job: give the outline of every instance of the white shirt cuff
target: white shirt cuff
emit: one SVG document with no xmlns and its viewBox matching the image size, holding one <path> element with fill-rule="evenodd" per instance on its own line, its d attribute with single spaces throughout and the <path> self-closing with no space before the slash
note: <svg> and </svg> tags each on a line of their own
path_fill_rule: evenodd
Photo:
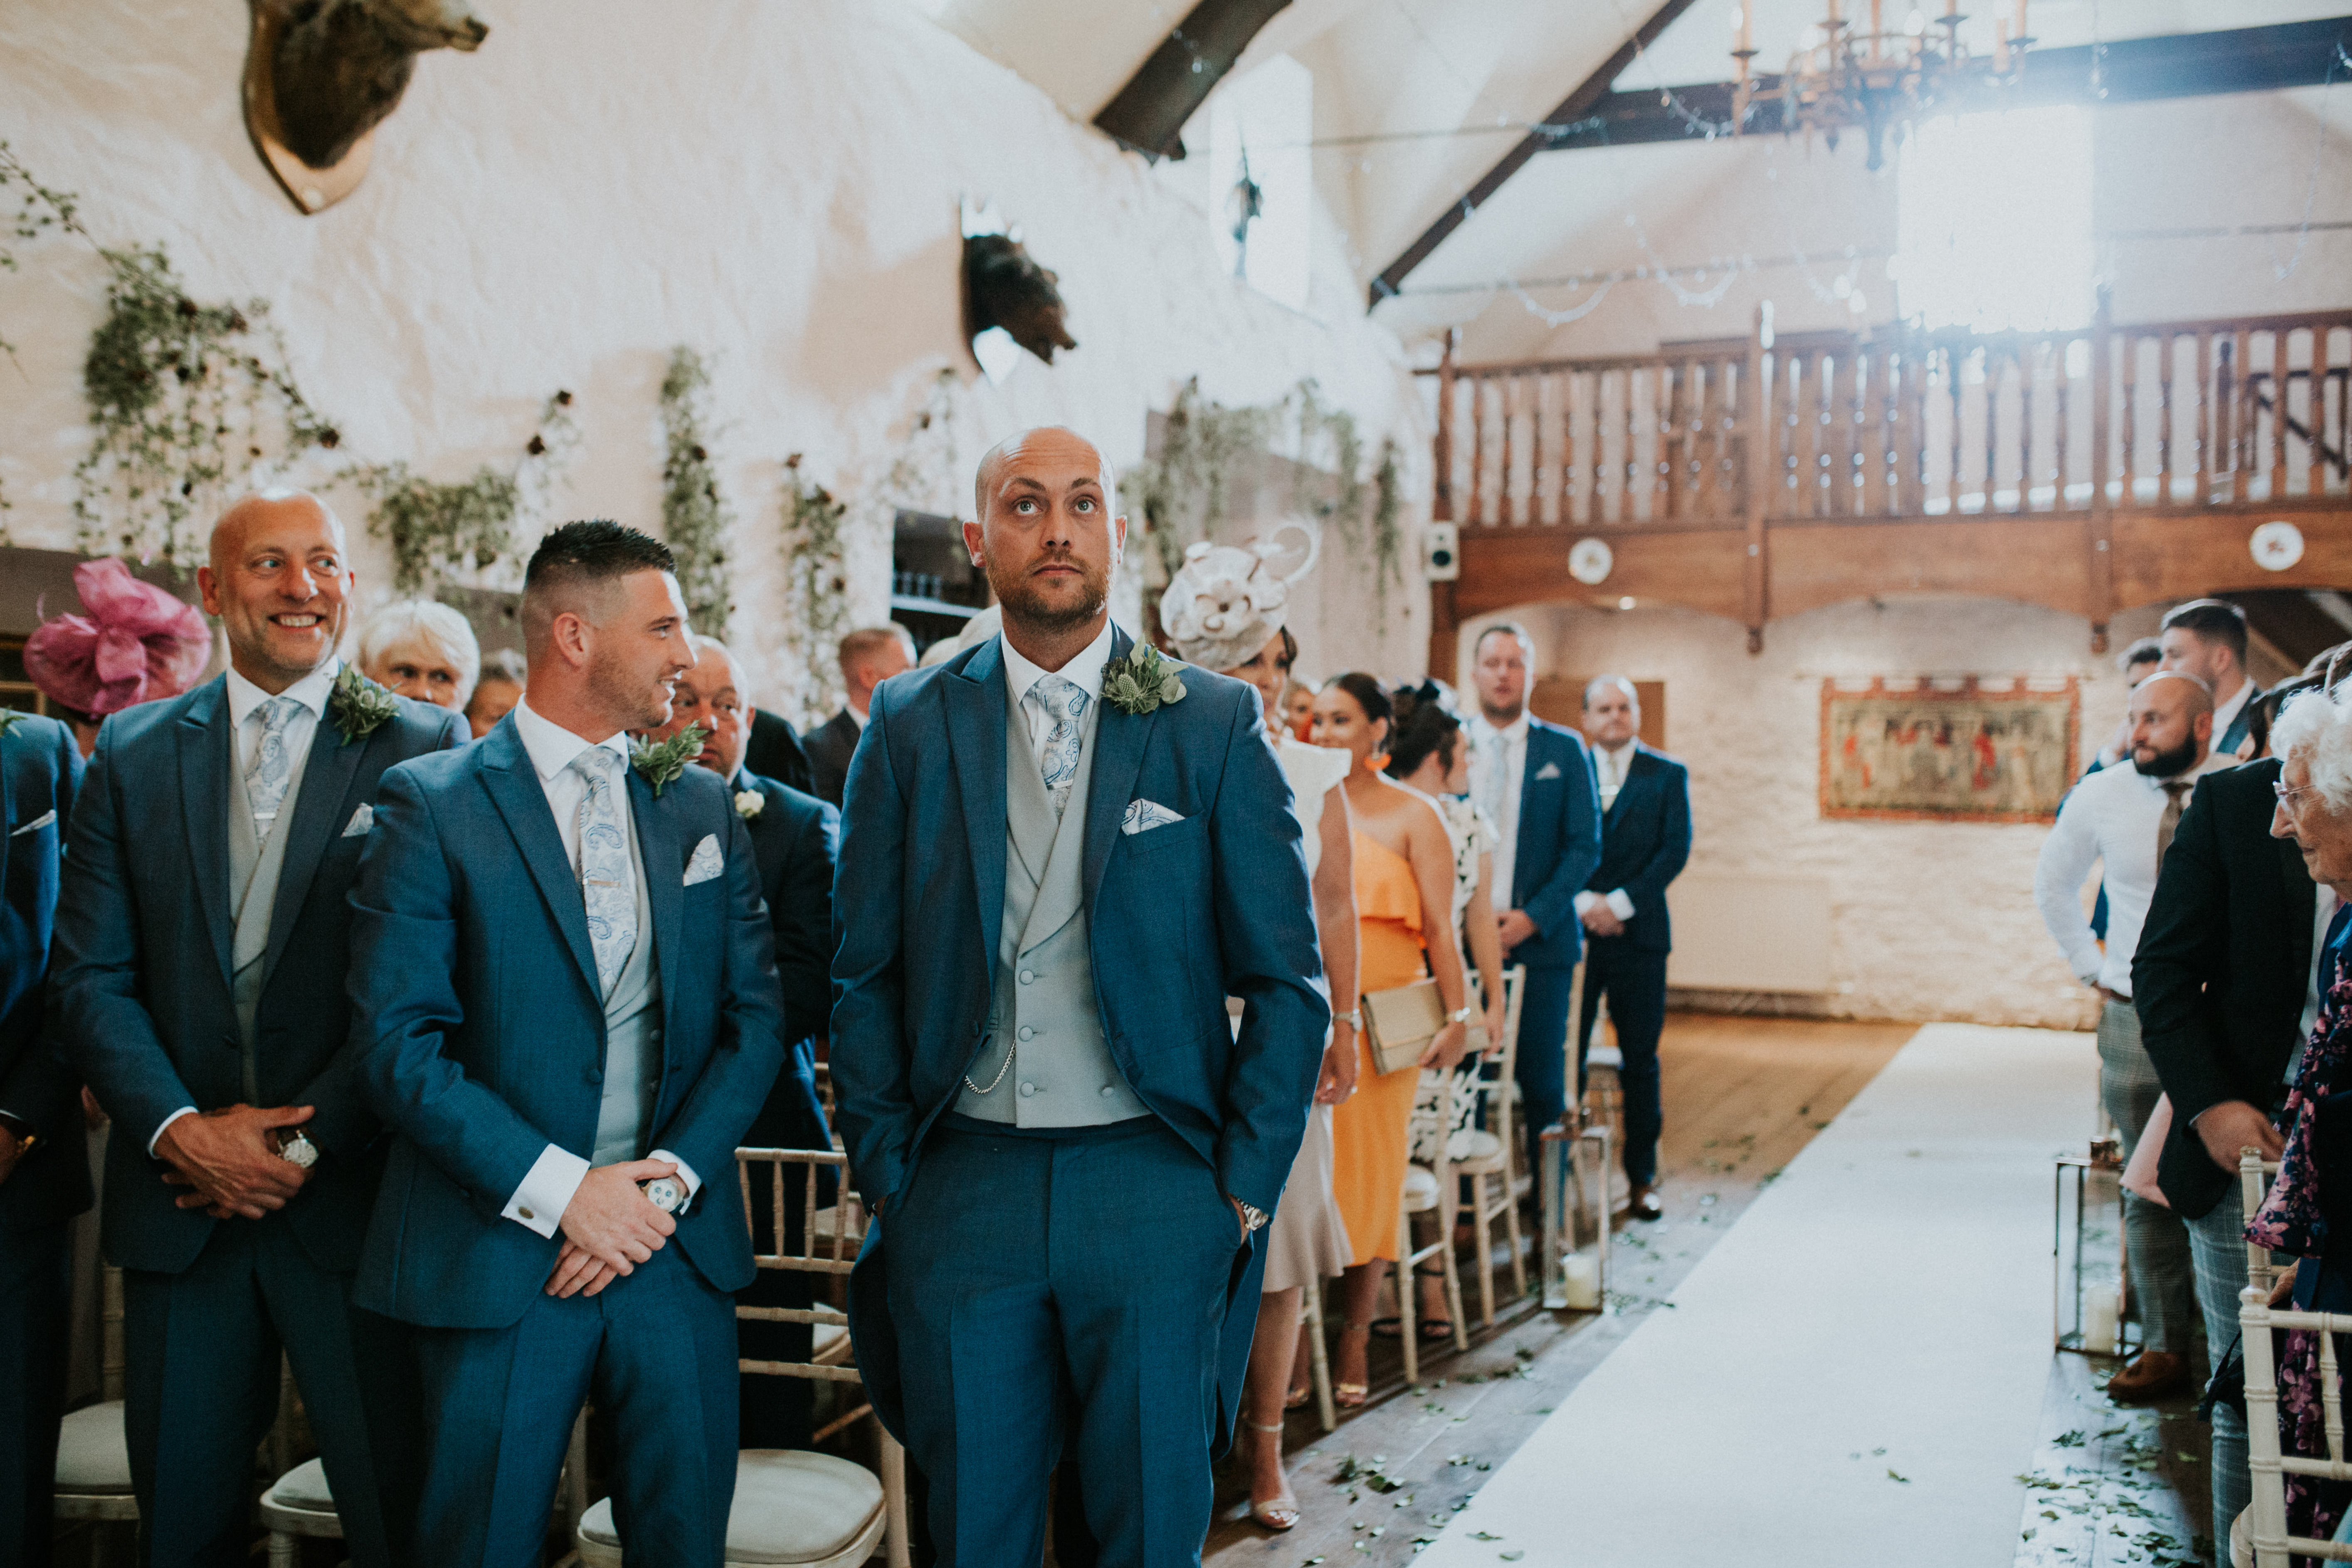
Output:
<svg viewBox="0 0 2352 1568">
<path fill-rule="evenodd" d="M 562 1215 L 591 1166 L 587 1160 L 551 1143 L 545 1148 L 501 1212 L 501 1217 L 513 1220 L 544 1237 L 554 1237 Z"/>
<path fill-rule="evenodd" d="M 168 1115 L 158 1126 L 147 1146 L 147 1152 L 150 1158 L 157 1158 L 156 1150 L 162 1132 L 180 1118 L 196 1114 L 195 1108 L 190 1106 L 182 1108 Z"/>
<path fill-rule="evenodd" d="M 650 1152 L 648 1158 L 668 1162 L 677 1167 L 678 1176 L 685 1182 L 689 1203 L 698 1193 L 700 1179 L 693 1168 L 673 1152 L 664 1149 L 656 1149 Z"/>
<path fill-rule="evenodd" d="M 1599 900 L 1601 896 L 1589 890 L 1576 892 L 1573 899 L 1573 909 L 1580 919 L 1588 912 Z"/>
<path fill-rule="evenodd" d="M 1633 904 L 1622 889 L 1612 889 L 1606 896 L 1605 901 L 1612 913 L 1621 922 L 1631 920 L 1635 912 Z"/>
</svg>

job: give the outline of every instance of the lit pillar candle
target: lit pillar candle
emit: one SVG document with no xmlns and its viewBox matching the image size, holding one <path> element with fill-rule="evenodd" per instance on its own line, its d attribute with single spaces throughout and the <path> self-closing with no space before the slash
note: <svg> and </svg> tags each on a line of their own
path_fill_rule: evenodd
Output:
<svg viewBox="0 0 2352 1568">
<path fill-rule="evenodd" d="M 1571 1310 L 1597 1310 L 1601 1304 L 1600 1269 L 1597 1258 L 1588 1253 L 1571 1253 L 1562 1258 L 1565 1305 Z"/>
<path fill-rule="evenodd" d="M 2103 1283 L 2086 1287 L 2083 1292 L 2083 1349 L 2093 1353 L 2112 1354 L 2116 1351 L 2119 1324 L 2119 1300 L 2117 1287 Z"/>
<path fill-rule="evenodd" d="M 1738 32 L 1738 49 L 1744 52 L 1752 50 L 1751 10 L 1744 5 L 1735 11 Z"/>
<path fill-rule="evenodd" d="M 2015 10 L 2015 19 L 2011 33 L 2013 39 L 2023 40 L 2031 36 L 2028 25 L 2028 0 L 2017 0 Z"/>
<path fill-rule="evenodd" d="M 1995 67 L 1996 72 L 2005 72 L 2010 68 L 2011 58 L 2009 24 L 2006 19 L 1996 19 L 1996 33 Z"/>
</svg>

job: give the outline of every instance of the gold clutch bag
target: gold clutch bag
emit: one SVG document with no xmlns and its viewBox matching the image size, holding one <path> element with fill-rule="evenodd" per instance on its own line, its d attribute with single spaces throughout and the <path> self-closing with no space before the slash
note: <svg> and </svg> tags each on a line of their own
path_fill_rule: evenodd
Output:
<svg viewBox="0 0 2352 1568">
<path fill-rule="evenodd" d="M 1446 1015 L 1435 979 L 1427 978 L 1410 984 L 1364 995 L 1361 999 L 1363 1031 L 1376 1073 L 1383 1076 L 1416 1066 L 1435 1036 L 1445 1026 Z"/>
</svg>

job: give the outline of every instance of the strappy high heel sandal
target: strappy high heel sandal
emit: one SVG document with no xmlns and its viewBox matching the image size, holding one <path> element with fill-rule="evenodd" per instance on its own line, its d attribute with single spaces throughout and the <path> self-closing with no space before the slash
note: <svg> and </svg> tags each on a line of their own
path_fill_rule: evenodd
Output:
<svg viewBox="0 0 2352 1568">
<path fill-rule="evenodd" d="M 1276 1532 L 1288 1531 L 1296 1525 L 1302 1514 L 1286 1471 L 1283 1490 L 1276 1498 L 1261 1502 L 1254 1497 L 1249 1503 L 1250 1518 L 1262 1527 Z M 1250 1429 L 1262 1435 L 1273 1435 L 1277 1440 L 1286 1428 L 1282 1423 L 1262 1425 L 1255 1422 L 1244 1422 Z"/>
<path fill-rule="evenodd" d="M 1369 1383 L 1336 1382 L 1333 1386 L 1334 1404 L 1338 1408 L 1348 1409 L 1361 1408 L 1366 1403 L 1369 1393 Z M 1341 1333 L 1342 1339 L 1350 1334 L 1364 1335 L 1367 1364 L 1369 1361 L 1369 1342 L 1371 1331 L 1371 1324 L 1343 1323 Z"/>
</svg>

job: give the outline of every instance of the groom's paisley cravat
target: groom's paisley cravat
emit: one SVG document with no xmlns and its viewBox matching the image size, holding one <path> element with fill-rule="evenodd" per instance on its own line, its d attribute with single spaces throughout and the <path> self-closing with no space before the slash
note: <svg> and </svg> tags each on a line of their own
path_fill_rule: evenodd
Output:
<svg viewBox="0 0 2352 1568">
<path fill-rule="evenodd" d="M 585 780 L 586 791 L 579 809 L 580 871 L 583 899 L 601 993 L 607 997 L 637 943 L 636 906 L 617 776 L 623 760 L 608 748 L 597 745 L 579 753 L 569 765 Z"/>
<path fill-rule="evenodd" d="M 288 742 L 287 728 L 302 705 L 296 699 L 282 695 L 269 699 L 254 710 L 251 716 L 260 722 L 262 733 L 244 775 L 247 792 L 259 836 L 266 837 L 283 802 L 291 775 L 293 760 Z"/>
<path fill-rule="evenodd" d="M 1057 674 L 1046 673 L 1034 684 L 1023 700 L 1036 706 L 1049 720 L 1039 759 L 1044 784 L 1058 819 L 1066 808 L 1080 759 L 1080 721 L 1090 699 L 1081 687 Z"/>
</svg>

